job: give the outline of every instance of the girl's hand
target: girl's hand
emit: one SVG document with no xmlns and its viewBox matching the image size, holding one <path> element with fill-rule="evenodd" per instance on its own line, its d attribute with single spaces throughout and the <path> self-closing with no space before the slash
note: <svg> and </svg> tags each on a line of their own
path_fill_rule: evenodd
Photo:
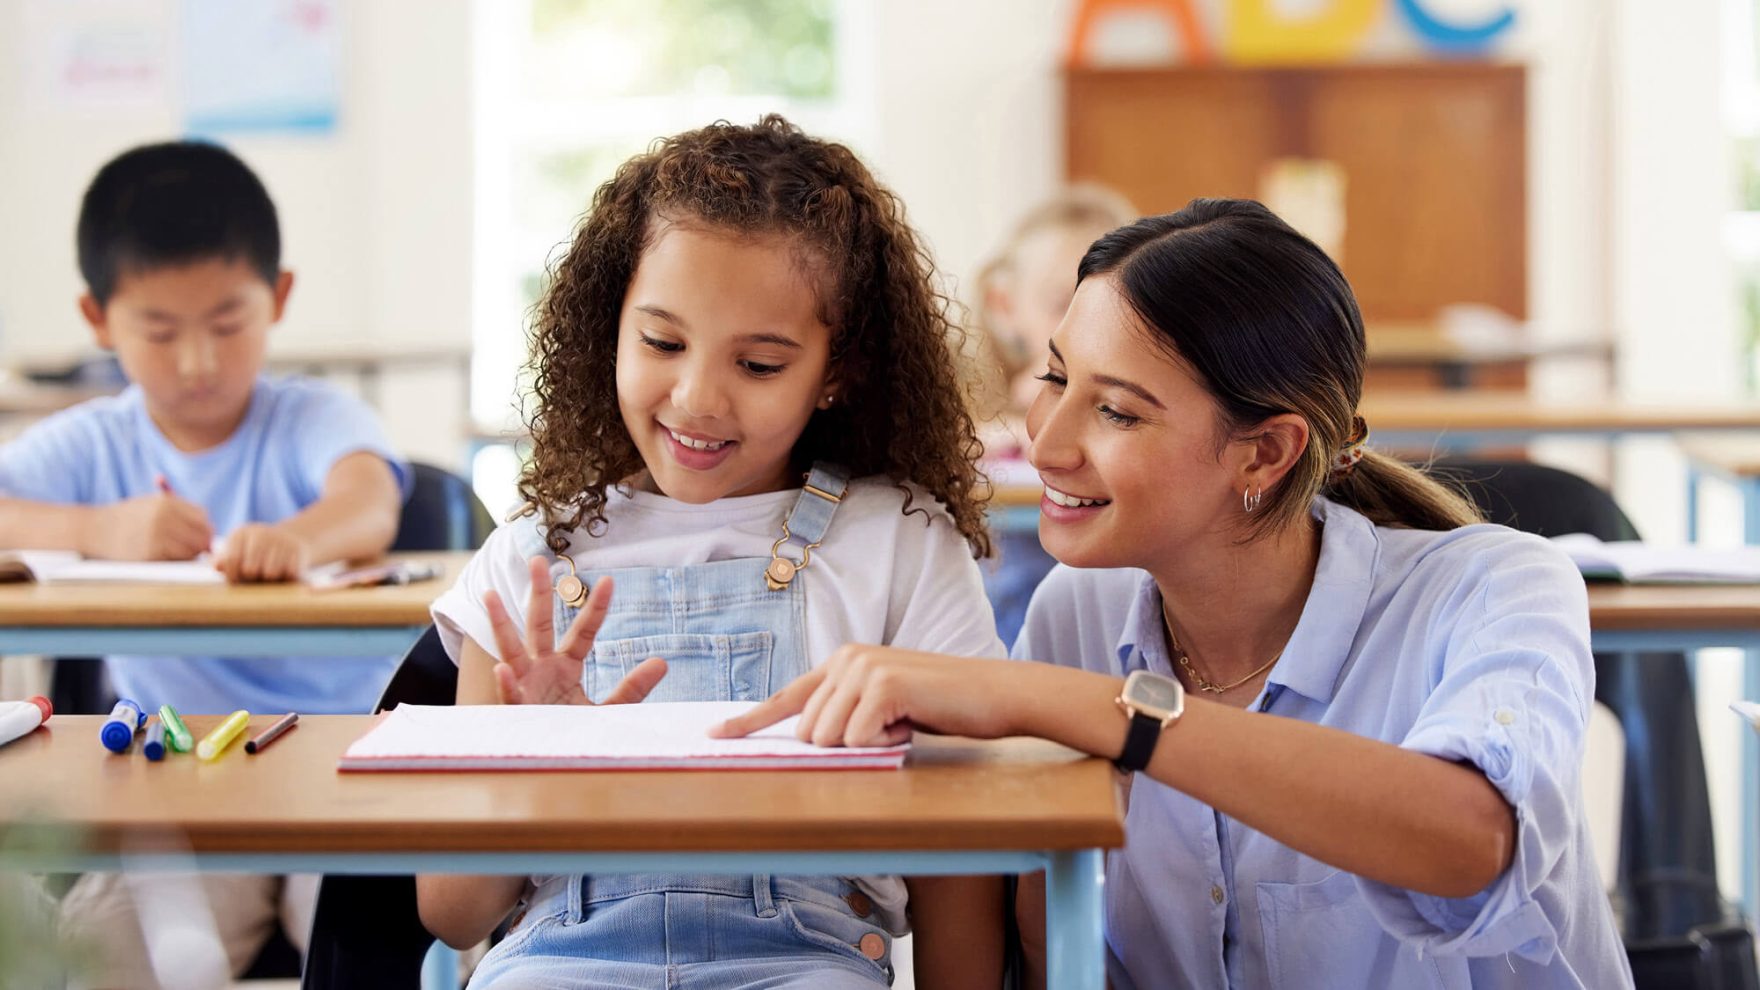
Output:
<svg viewBox="0 0 1760 990">
<path fill-rule="evenodd" d="M 493 671 L 501 704 L 592 704 L 581 684 L 584 662 L 607 615 L 613 589 L 611 577 L 601 577 L 593 587 L 586 602 L 558 644 L 555 638 L 551 597 L 553 592 L 548 563 L 540 556 L 530 560 L 531 586 L 524 641 L 494 590 L 483 595 L 501 657 Z M 641 702 L 666 674 L 666 661 L 652 656 L 633 669 L 601 703 L 614 704 Z"/>
<path fill-rule="evenodd" d="M 711 730 L 711 735 L 722 738 L 744 736 L 799 712 L 798 738 L 823 746 L 889 746 L 908 740 L 915 728 L 942 734 L 989 738 L 1013 734 L 1018 688 L 1032 665 L 1014 661 L 964 658 L 878 646 L 845 645 L 823 665 L 807 673 L 753 709 Z"/>
</svg>

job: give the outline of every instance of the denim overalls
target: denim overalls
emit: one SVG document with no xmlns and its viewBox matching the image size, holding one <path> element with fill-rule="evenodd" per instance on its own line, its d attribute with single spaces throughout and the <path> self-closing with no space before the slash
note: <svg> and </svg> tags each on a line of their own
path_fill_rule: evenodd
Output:
<svg viewBox="0 0 1760 990">
<path fill-rule="evenodd" d="M 722 988 L 757 984 L 767 987 L 868 987 L 889 985 L 891 936 L 873 919 L 870 899 L 844 878 L 643 874 L 614 876 L 561 876 L 544 879 L 507 937 L 490 952 L 473 976 L 470 987 L 584 987 Z M 615 581 L 610 611 L 583 669 L 583 685 L 590 699 L 604 698 L 641 660 L 656 655 L 668 660 L 668 672 L 647 699 L 653 701 L 761 700 L 807 671 L 804 582 L 813 579 L 810 551 L 824 538 L 848 482 L 847 473 L 833 465 L 817 464 L 785 522 L 771 557 L 742 558 L 676 567 L 637 567 L 578 573 L 586 588 L 608 573 Z M 527 555 L 550 555 L 540 523 L 522 523 L 522 551 Z M 555 597 L 555 631 L 560 637 L 579 611 Z M 552 564 L 553 581 L 574 570 L 560 558 Z M 790 578 L 776 588 L 766 574 Z"/>
</svg>

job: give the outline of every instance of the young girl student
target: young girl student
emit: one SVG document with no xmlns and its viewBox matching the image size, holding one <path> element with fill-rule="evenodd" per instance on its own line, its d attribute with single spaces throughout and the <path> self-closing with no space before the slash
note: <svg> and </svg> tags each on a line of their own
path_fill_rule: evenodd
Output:
<svg viewBox="0 0 1760 990">
<path fill-rule="evenodd" d="M 1199 199 L 1175 214 L 1144 219 L 1101 237 L 1081 261 L 1075 301 L 1052 337 L 1050 359 L 1029 416 L 1030 458 L 1045 486 L 1040 536 L 1062 564 L 1037 591 L 1014 655 L 1050 663 L 966 662 L 890 647 L 850 647 L 723 732 L 737 735 L 804 708 L 799 732 L 823 745 L 899 739 L 914 727 L 969 736 L 1040 735 L 1107 758 L 1131 774 L 1124 850 L 1108 857 L 1103 898 L 1110 984 L 1122 988 L 1335 987 L 1616 988 L 1633 980 L 1591 857 L 1578 779 L 1593 681 L 1584 583 L 1567 557 L 1542 539 L 1481 523 L 1467 502 L 1417 471 L 1367 448 L 1368 427 L 1358 415 L 1365 337 L 1352 291 L 1325 253 L 1255 202 Z"/>
<path fill-rule="evenodd" d="M 433 612 L 459 673 L 459 704 L 762 700 L 853 640 L 966 657 L 1003 656 L 973 556 L 988 549 L 974 461 L 976 442 L 955 369 L 956 338 L 925 253 L 896 200 L 844 146 L 813 139 L 774 115 L 753 126 L 718 124 L 672 137 L 624 164 L 598 192 L 541 305 L 534 334 L 532 456 L 519 482 L 527 512 L 496 531 Z M 865 987 L 889 982 L 891 938 L 906 931 L 907 885 L 899 877 L 580 876 L 419 878 L 423 922 L 453 946 L 476 944 L 524 900 L 514 925 L 478 968 L 471 986 Z M 1001 952 L 971 952 L 962 919 L 995 920 L 999 881 L 934 879 L 909 885 L 918 974 L 924 985 L 975 986 L 999 978 Z"/>
</svg>

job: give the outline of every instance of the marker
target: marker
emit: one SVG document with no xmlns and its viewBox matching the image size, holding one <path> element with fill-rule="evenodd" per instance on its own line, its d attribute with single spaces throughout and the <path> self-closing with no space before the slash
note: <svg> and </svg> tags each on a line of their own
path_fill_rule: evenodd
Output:
<svg viewBox="0 0 1760 990">
<path fill-rule="evenodd" d="M 28 734 L 52 716 L 53 708 L 47 697 L 33 696 L 25 701 L 0 703 L 0 746 Z"/>
<path fill-rule="evenodd" d="M 143 744 L 143 753 L 149 761 L 159 761 L 163 759 L 166 753 L 166 726 L 162 720 L 156 720 L 147 725 L 145 737 Z"/>
<path fill-rule="evenodd" d="M 160 721 L 165 725 L 168 748 L 174 752 L 190 752 L 194 747 L 193 737 L 171 704 L 163 704 L 159 710 Z"/>
<path fill-rule="evenodd" d="M 254 754 L 259 752 L 288 730 L 296 725 L 298 718 L 298 713 L 289 712 L 256 737 L 246 742 L 245 747 L 246 754 Z"/>
<path fill-rule="evenodd" d="M 126 752 L 139 728 L 146 721 L 146 716 L 137 703 L 125 698 L 117 701 L 109 717 L 100 729 L 100 739 L 104 746 L 112 752 L 121 753 Z"/>
<path fill-rule="evenodd" d="M 249 712 L 245 710 L 237 710 L 231 714 L 201 740 L 196 747 L 196 755 L 204 761 L 213 761 L 223 754 L 225 750 L 243 731 L 248 724 Z"/>
</svg>

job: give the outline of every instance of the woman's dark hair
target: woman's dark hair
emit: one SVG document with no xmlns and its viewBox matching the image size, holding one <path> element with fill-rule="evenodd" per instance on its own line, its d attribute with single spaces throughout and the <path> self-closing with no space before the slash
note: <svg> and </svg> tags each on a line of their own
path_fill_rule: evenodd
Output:
<svg viewBox="0 0 1760 990">
<path fill-rule="evenodd" d="M 778 115 L 768 115 L 750 127 L 720 122 L 661 140 L 624 164 L 598 189 L 566 255 L 552 268 L 548 291 L 537 309 L 530 366 L 533 402 L 526 415 L 534 447 L 517 485 L 522 499 L 551 524 L 550 546 L 561 551 L 568 530 L 603 526 L 606 489 L 639 471 L 644 464 L 622 421 L 615 389 L 618 324 L 623 299 L 645 248 L 668 223 L 696 224 L 744 235 L 782 236 L 800 245 L 803 267 L 815 284 L 820 320 L 833 329 L 829 375 L 837 384 L 837 404 L 813 414 L 792 454 L 801 470 L 822 459 L 843 463 L 856 477 L 879 474 L 917 485 L 940 501 L 977 555 L 990 552 L 983 505 L 988 490 L 974 464 L 980 449 L 955 359 L 964 335 L 949 318 L 950 299 L 938 288 L 929 254 L 907 223 L 901 202 L 843 145 L 810 137 Z M 904 512 L 924 512 L 906 489 Z"/>
<path fill-rule="evenodd" d="M 1250 438 L 1254 428 L 1272 415 L 1297 413 L 1310 425 L 1307 447 L 1283 479 L 1267 491 L 1248 533 L 1253 539 L 1300 520 L 1318 494 L 1355 509 L 1379 525 L 1445 530 L 1482 520 L 1470 501 L 1406 463 L 1368 449 L 1350 472 L 1334 471 L 1336 459 L 1352 439 L 1365 367 L 1365 332 L 1355 297 L 1341 271 L 1320 248 L 1259 203 L 1249 200 L 1197 199 L 1175 213 L 1145 218 L 1096 240 L 1080 263 L 1077 280 L 1109 275 L 1156 342 L 1190 367 L 1221 410 L 1222 433 L 1217 439 L 1218 456 L 1226 442 Z"/>
</svg>

